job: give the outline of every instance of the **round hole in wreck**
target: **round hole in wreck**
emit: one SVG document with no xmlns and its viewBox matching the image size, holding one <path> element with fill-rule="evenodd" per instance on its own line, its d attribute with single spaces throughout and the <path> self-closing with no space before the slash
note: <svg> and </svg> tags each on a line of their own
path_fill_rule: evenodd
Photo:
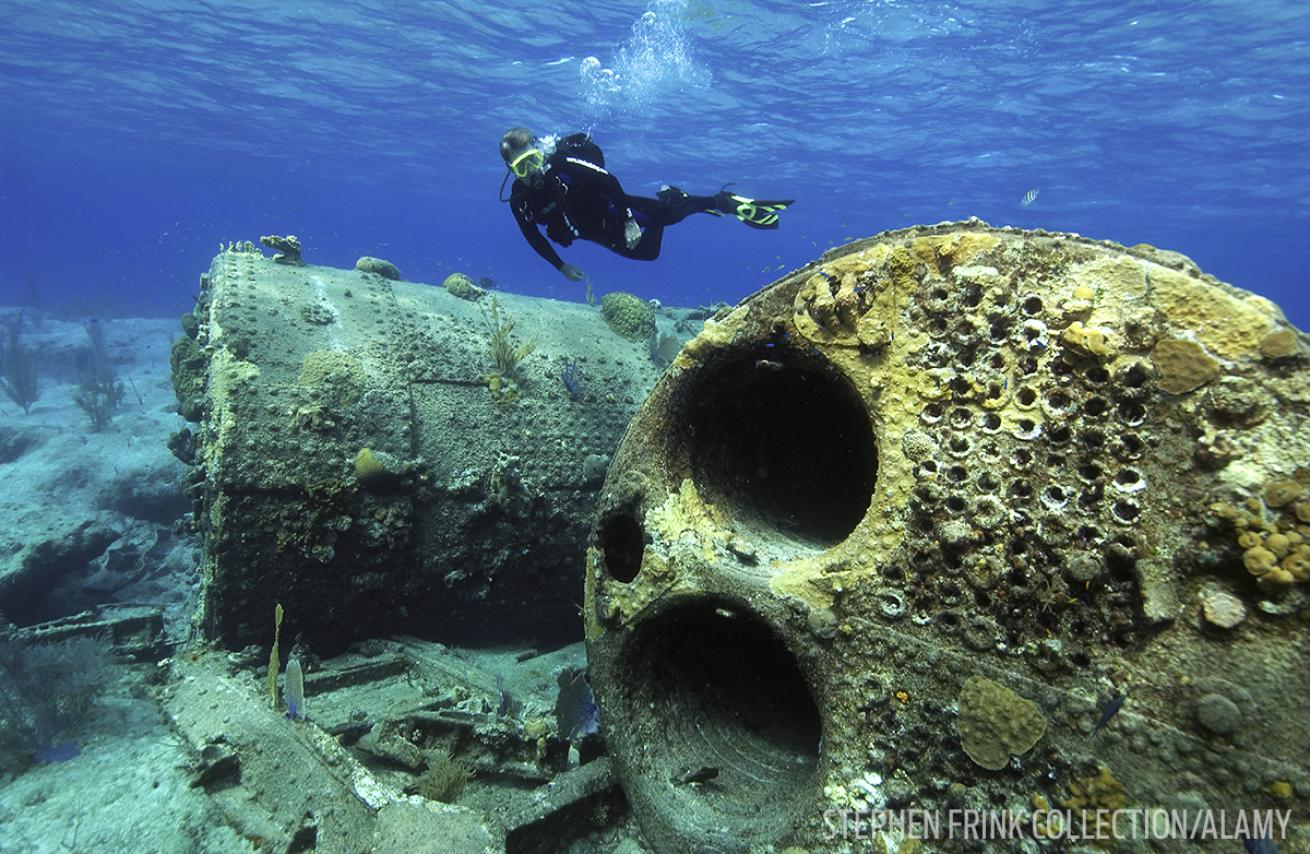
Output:
<svg viewBox="0 0 1310 854">
<path fill-rule="evenodd" d="M 606 569 L 609 575 L 617 581 L 628 583 L 635 579 L 640 569 L 644 547 L 644 534 L 640 525 L 632 516 L 626 513 L 617 513 L 604 521 L 599 531 L 598 544 L 602 552 Z"/>
<path fill-rule="evenodd" d="M 609 710 L 625 717 L 636 738 L 652 746 L 642 752 L 643 776 L 668 818 L 699 838 L 725 826 L 759 841 L 786 835 L 813 794 L 822 728 L 820 712 L 795 656 L 765 621 L 727 601 L 709 598 L 677 604 L 639 625 L 622 653 L 625 688 L 620 692 L 623 708 Z M 712 798 L 683 780 L 702 769 L 714 769 Z"/>
<path fill-rule="evenodd" d="M 750 536 L 784 537 L 792 544 L 822 550 L 845 539 L 863 518 L 871 501 L 877 474 L 877 446 L 867 409 L 847 377 L 820 356 L 783 347 L 751 348 L 728 351 L 701 369 L 683 398 L 675 434 L 682 443 L 691 477 L 708 502 L 717 506 Z"/>
</svg>

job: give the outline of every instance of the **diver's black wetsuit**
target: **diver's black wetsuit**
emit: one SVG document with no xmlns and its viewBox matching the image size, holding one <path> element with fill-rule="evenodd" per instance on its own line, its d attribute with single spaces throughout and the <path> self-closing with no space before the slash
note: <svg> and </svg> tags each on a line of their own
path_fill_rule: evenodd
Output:
<svg viewBox="0 0 1310 854">
<path fill-rule="evenodd" d="M 509 202 L 519 227 L 534 250 L 558 270 L 565 264 L 537 227 L 544 226 L 547 236 L 558 245 L 569 246 L 576 238 L 596 242 L 625 257 L 637 260 L 654 260 L 660 252 L 664 226 L 676 224 L 693 213 L 715 210 L 718 202 L 714 196 L 690 196 L 677 191 L 661 192 L 660 198 L 628 196 L 614 176 L 604 169 L 600 149 L 584 134 L 574 134 L 559 141 L 555 152 L 547 158 L 545 173 L 514 182 Z M 625 243 L 625 223 L 631 216 L 643 230 L 640 242 L 631 250 Z"/>
</svg>

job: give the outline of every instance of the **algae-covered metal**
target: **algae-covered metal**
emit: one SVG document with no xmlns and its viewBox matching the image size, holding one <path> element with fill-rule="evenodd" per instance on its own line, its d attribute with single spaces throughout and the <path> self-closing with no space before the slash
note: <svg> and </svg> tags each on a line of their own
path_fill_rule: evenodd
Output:
<svg viewBox="0 0 1310 854">
<path fill-rule="evenodd" d="M 753 295 L 690 341 L 632 422 L 608 475 L 587 560 L 586 634 L 607 743 L 648 840 L 660 850 L 765 850 L 770 844 L 846 850 L 855 813 L 887 809 L 1012 809 L 1024 827 L 1039 808 L 1302 808 L 1310 788 L 1310 713 L 1306 708 L 1310 466 L 1310 347 L 1270 301 L 1212 279 L 1184 257 L 1147 246 L 1129 248 L 1065 234 L 992 228 L 976 220 L 886 233 L 833 251 Z M 707 765 L 721 772 L 705 786 L 678 786 L 679 774 Z M 1091 738 L 1109 703 L 1119 711 Z M 876 844 L 896 851 L 893 833 Z"/>
<path fill-rule="evenodd" d="M 587 523 L 607 460 L 636 406 L 659 374 L 645 346 L 614 335 L 594 308 L 579 304 L 502 294 L 471 302 L 440 288 L 390 280 L 373 272 L 275 263 L 251 247 L 239 245 L 220 254 L 204 277 L 195 316 L 174 349 L 174 380 L 183 413 L 199 425 L 170 443 L 179 456 L 192 463 L 191 490 L 205 546 L 199 623 L 208 637 L 230 646 L 271 642 L 275 602 L 286 608 L 288 630 L 322 654 L 353 638 L 412 632 L 431 639 L 549 638 L 575 635 Z M 497 337 L 516 365 L 496 364 L 492 346 Z M 675 334 L 673 317 L 659 317 L 664 333 Z M 573 388 L 560 378 L 570 365 Z"/>
</svg>

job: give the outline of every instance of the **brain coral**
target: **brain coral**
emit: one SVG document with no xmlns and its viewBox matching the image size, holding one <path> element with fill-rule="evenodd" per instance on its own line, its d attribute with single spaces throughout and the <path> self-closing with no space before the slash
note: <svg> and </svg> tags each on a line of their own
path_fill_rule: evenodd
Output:
<svg viewBox="0 0 1310 854">
<path fill-rule="evenodd" d="M 963 749 L 975 763 L 988 770 L 999 770 L 1008 764 L 1010 755 L 1020 755 L 1032 748 L 1045 732 L 1048 723 L 1035 704 L 995 681 L 979 676 L 972 676 L 964 682 L 959 698 L 960 714 L 958 724 Z"/>
<path fill-rule="evenodd" d="M 633 294 L 624 292 L 612 292 L 603 297 L 601 305 L 602 315 L 611 329 L 621 336 L 635 340 L 644 340 L 650 337 L 656 330 L 654 309 L 650 304 Z"/>
</svg>

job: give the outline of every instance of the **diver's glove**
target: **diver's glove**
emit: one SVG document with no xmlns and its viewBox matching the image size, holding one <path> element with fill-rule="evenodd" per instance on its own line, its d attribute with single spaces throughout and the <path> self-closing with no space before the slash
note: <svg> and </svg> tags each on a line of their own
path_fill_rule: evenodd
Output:
<svg viewBox="0 0 1310 854">
<path fill-rule="evenodd" d="M 642 238 L 643 232 L 635 219 L 630 218 L 625 221 L 624 232 L 625 244 L 628 250 L 633 250 L 639 244 Z"/>
<path fill-rule="evenodd" d="M 559 272 L 572 281 L 578 281 L 582 279 L 585 274 L 583 270 L 573 265 L 565 263 L 559 268 Z"/>
</svg>

